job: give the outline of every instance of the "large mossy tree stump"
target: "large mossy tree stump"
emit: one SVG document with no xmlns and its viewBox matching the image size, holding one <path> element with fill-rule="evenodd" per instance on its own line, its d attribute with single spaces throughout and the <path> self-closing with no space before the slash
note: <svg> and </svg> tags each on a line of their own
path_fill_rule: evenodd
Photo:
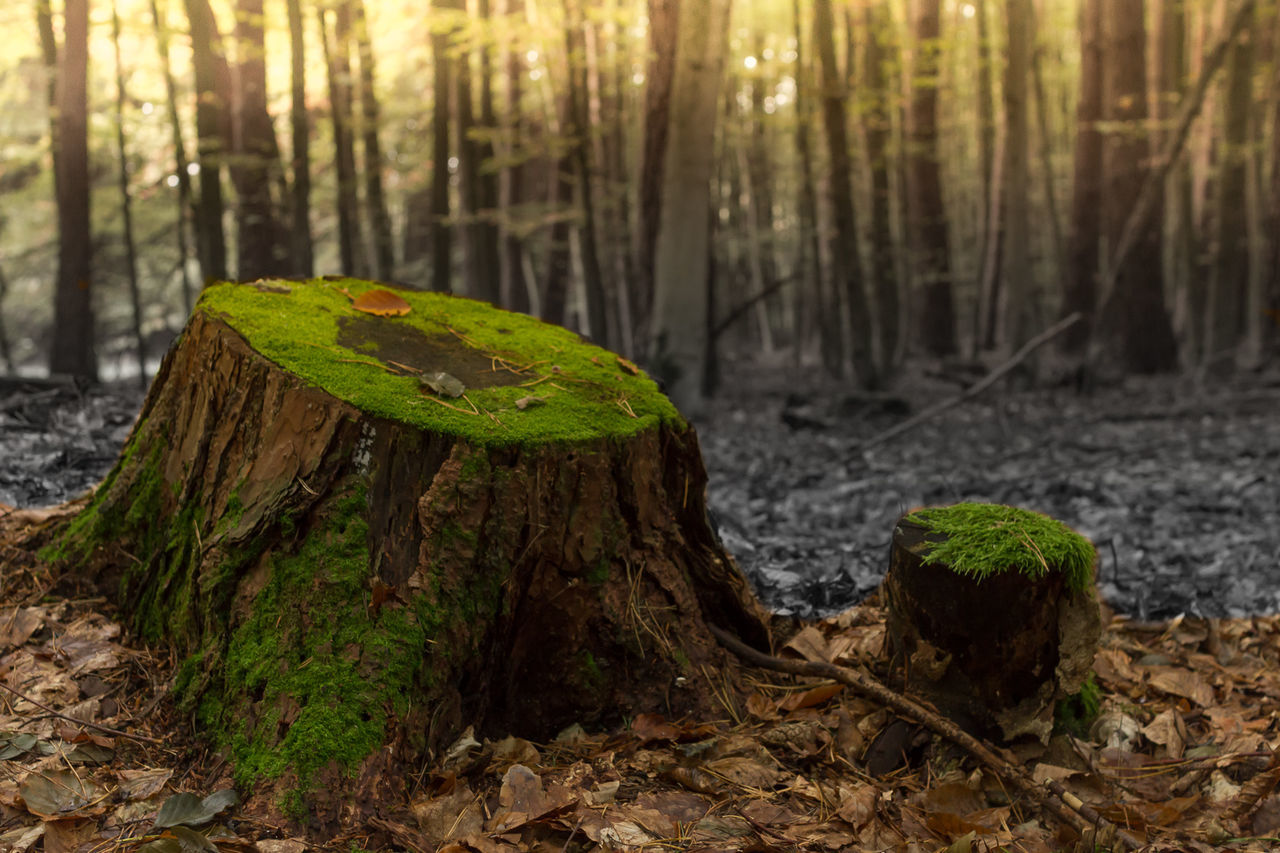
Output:
<svg viewBox="0 0 1280 853">
<path fill-rule="evenodd" d="M 978 733 L 1008 740 L 1030 735 L 1046 741 L 1053 727 L 1055 704 L 1082 691 L 1091 672 L 1102 628 L 1093 582 L 1096 553 L 1090 542 L 1061 522 L 1030 510 L 994 504 L 965 503 L 916 510 L 900 519 L 894 530 L 889 567 L 883 586 L 891 651 L 905 675 L 907 689 L 930 700 L 939 710 Z"/>
<path fill-rule="evenodd" d="M 55 534 L 43 556 L 109 591 L 143 639 L 173 646 L 182 661 L 174 690 L 206 736 L 227 750 L 241 784 L 272 796 L 290 815 L 332 827 L 364 803 L 396 803 L 403 782 L 464 729 L 546 738 L 568 723 L 607 725 L 642 710 L 722 716 L 711 684 L 734 666 L 705 627 L 710 621 L 765 649 L 769 643 L 765 615 L 707 522 L 703 465 L 695 433 L 649 379 L 630 363 L 560 328 L 465 299 L 399 290 L 402 304 L 366 281 L 324 280 L 309 282 L 266 281 L 210 286 L 162 366 L 120 459 L 84 509 Z"/>
</svg>

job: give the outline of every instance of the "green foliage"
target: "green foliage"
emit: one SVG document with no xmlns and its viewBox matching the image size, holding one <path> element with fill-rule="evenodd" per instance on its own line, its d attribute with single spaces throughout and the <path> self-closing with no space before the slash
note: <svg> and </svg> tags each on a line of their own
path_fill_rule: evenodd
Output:
<svg viewBox="0 0 1280 853">
<path fill-rule="evenodd" d="M 289 293 L 265 292 L 249 285 L 223 284 L 205 289 L 199 309 L 230 324 L 258 351 L 283 367 L 364 411 L 424 429 L 462 437 L 480 446 L 491 447 L 629 436 L 662 423 L 682 423 L 678 412 L 646 375 L 633 375 L 609 352 L 584 342 L 577 334 L 524 315 L 504 312 L 482 302 L 434 293 L 401 291 L 413 309 L 406 316 L 382 318 L 375 322 L 404 325 L 453 345 L 461 338 L 501 369 L 502 362 L 524 369 L 515 384 L 467 389 L 467 399 L 481 410 L 473 413 L 465 400 L 443 401 L 423 393 L 417 377 L 397 374 L 401 369 L 380 367 L 374 345 L 356 350 L 338 343 L 340 318 L 367 318 L 352 308 L 339 287 L 356 296 L 378 285 L 346 278 L 340 281 L 278 282 L 291 288 Z M 533 395 L 541 398 L 537 404 L 521 409 L 516 402 Z"/>
<path fill-rule="evenodd" d="M 1056 730 L 1063 731 L 1076 737 L 1085 737 L 1101 709 L 1102 692 L 1092 672 L 1090 673 L 1078 692 L 1061 700 L 1056 704 L 1054 717 Z"/>
<path fill-rule="evenodd" d="M 928 507 L 911 512 L 904 520 L 921 526 L 937 539 L 930 538 L 922 560 L 927 564 L 943 564 L 959 574 L 979 579 L 1010 570 L 1017 571 L 1032 578 L 1042 577 L 1050 571 L 1060 571 L 1065 575 L 1068 587 L 1081 592 L 1091 585 L 1096 554 L 1093 545 L 1084 537 L 1060 521 L 1029 510 L 997 504 L 959 503 L 950 506 Z"/>
</svg>

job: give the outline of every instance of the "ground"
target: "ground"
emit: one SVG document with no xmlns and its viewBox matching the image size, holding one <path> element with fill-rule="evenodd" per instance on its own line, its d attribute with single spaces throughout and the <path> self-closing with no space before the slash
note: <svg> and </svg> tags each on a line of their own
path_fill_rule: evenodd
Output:
<svg viewBox="0 0 1280 853">
<path fill-rule="evenodd" d="M 733 389 L 698 427 L 712 477 L 710 493 L 723 537 L 774 609 L 796 615 L 846 611 L 797 633 L 784 655 L 882 670 L 883 615 L 874 601 L 845 610 L 876 587 L 896 517 L 916 505 L 969 500 L 1018 504 L 1056 516 L 1092 538 L 1101 553 L 1100 589 L 1116 611 L 1095 664 L 1103 711 L 1091 729 L 1016 756 L 1038 778 L 1053 778 L 1154 849 L 1219 849 L 1235 836 L 1234 849 L 1270 849 L 1280 818 L 1269 755 L 1280 743 L 1274 720 L 1280 708 L 1280 622 L 1266 614 L 1280 610 L 1280 375 L 1263 373 L 1203 384 L 1179 379 L 1135 380 L 1081 397 L 1067 387 L 983 396 L 866 453 L 855 446 L 904 418 L 898 405 L 879 398 L 863 405 L 804 372 L 737 367 L 726 384 Z M 669 849 L 837 850 L 847 847 L 936 850 L 974 831 L 977 849 L 1063 850 L 1055 821 L 1032 805 L 1010 806 L 996 777 L 938 739 L 892 721 L 877 705 L 818 682 L 763 673 L 744 706 L 727 699 L 721 720 L 668 721 L 642 715 L 620 732 L 567 732 L 553 743 L 465 743 L 424 773 L 404 814 L 339 840 L 332 849 L 431 849 L 451 838 L 454 850 Z M 0 672 L 8 689 L 0 699 L 0 849 L 72 850 L 154 834 L 156 810 L 176 790 L 213 795 L 227 775 L 218 756 L 206 755 L 165 699 L 174 662 L 123 637 L 100 600 L 67 601 L 48 596 L 46 580 L 27 554 L 4 552 L 0 562 Z M 0 502 L 28 507 L 60 501 L 91 485 L 109 467 L 140 399 L 128 393 L 0 385 Z M 305 829 L 260 825 L 221 801 L 183 820 L 216 824 L 221 850 L 297 851 L 306 843 Z M 916 377 L 905 382 L 900 396 L 917 410 L 960 389 L 944 380 Z M 71 724 L 53 712 L 130 732 L 127 736 Z M 25 524 L 33 513 L 5 512 L 5 526 Z"/>
</svg>

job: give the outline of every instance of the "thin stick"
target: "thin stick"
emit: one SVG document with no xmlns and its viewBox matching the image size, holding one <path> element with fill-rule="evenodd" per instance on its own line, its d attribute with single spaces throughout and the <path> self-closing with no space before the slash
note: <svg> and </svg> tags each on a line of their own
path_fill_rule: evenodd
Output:
<svg viewBox="0 0 1280 853">
<path fill-rule="evenodd" d="M 999 755 L 991 747 L 959 728 L 954 722 L 931 711 L 915 701 L 892 690 L 868 674 L 826 662 L 785 660 L 761 652 L 748 646 L 736 637 L 709 623 L 708 628 L 724 647 L 749 663 L 772 670 L 798 675 L 835 680 L 907 718 L 956 743 L 1021 793 L 1035 801 L 1065 824 L 1081 834 L 1105 823 L 1094 811 L 1088 817 L 1064 801 L 1051 796 L 1023 770 Z M 1134 839 L 1117 829 L 1117 850 L 1136 850 L 1141 845 Z"/>
<path fill-rule="evenodd" d="M 0 681 L 0 687 L 54 716 L 69 722 L 89 727 L 108 734 L 138 741 L 159 745 L 163 745 L 165 741 L 123 731 L 88 721 L 78 719 L 61 713 Z"/>
<path fill-rule="evenodd" d="M 1011 371 L 1035 350 L 1059 335 L 1083 318 L 1081 312 L 1074 312 L 1028 341 L 1007 361 L 989 373 L 981 380 L 960 394 L 943 401 L 853 447 L 853 452 L 860 452 L 888 441 L 951 408 L 981 393 Z"/>
</svg>

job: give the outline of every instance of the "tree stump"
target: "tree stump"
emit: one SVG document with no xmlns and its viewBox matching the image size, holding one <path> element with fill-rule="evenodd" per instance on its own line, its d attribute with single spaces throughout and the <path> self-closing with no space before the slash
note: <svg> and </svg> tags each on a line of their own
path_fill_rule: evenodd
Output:
<svg viewBox="0 0 1280 853">
<path fill-rule="evenodd" d="M 174 690 L 205 736 L 227 751 L 239 783 L 280 805 L 287 815 L 332 828 L 364 809 L 398 802 L 405 781 L 465 729 L 546 739 L 568 724 L 610 725 L 637 711 L 724 716 L 711 685 L 729 677 L 735 665 L 704 626 L 718 623 L 767 650 L 766 617 L 707 521 L 703 465 L 695 432 L 636 366 L 557 327 L 466 299 L 382 288 L 357 280 L 265 281 L 210 286 L 161 368 L 119 460 L 85 508 L 55 533 L 41 555 L 111 593 L 140 637 L 173 646 L 182 661 Z"/>
<path fill-rule="evenodd" d="M 977 733 L 1011 740 L 1028 734 L 1046 741 L 1052 729 L 1055 702 L 1079 692 L 1091 670 L 1101 631 L 1100 614 L 1092 583 L 1096 554 L 1091 543 L 1062 523 L 1031 511 L 998 505 L 968 503 L 917 510 L 904 516 L 895 527 L 889 567 L 884 584 L 891 651 L 905 674 L 907 689 L 930 700 L 945 714 Z"/>
</svg>

